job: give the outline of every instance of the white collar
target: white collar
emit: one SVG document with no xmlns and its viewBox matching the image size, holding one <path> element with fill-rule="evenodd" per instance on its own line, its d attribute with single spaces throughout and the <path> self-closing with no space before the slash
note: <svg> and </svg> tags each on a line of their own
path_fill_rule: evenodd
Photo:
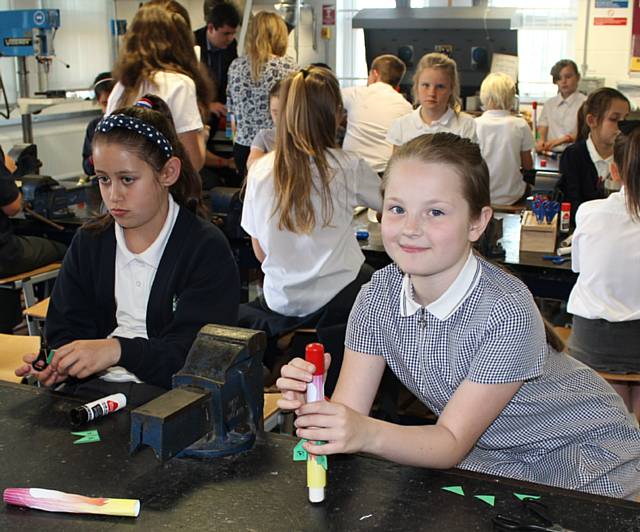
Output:
<svg viewBox="0 0 640 532">
<path fill-rule="evenodd" d="M 601 161 L 610 164 L 612 161 L 612 155 L 605 159 L 602 158 L 598 152 L 591 138 L 590 134 L 586 142 L 587 149 L 592 160 L 594 165 Z"/>
<path fill-rule="evenodd" d="M 431 122 L 431 124 L 427 124 L 422 118 L 420 113 L 421 111 L 421 106 L 416 109 L 415 114 L 416 112 L 415 118 L 417 119 L 415 123 L 416 127 L 419 129 L 431 128 L 440 125 L 447 126 L 452 119 L 455 115 L 455 113 L 451 107 L 448 107 L 444 114 L 438 119 Z"/>
<path fill-rule="evenodd" d="M 567 98 L 563 98 L 561 93 L 559 91 L 558 94 L 560 101 L 558 105 L 567 104 L 567 105 L 571 105 L 574 100 L 578 97 L 578 94 L 580 94 L 578 90 L 575 91 L 570 95 Z"/>
<path fill-rule="evenodd" d="M 118 224 L 114 223 L 117 246 L 118 251 L 124 260 L 124 265 L 128 265 L 132 261 L 137 260 L 157 269 L 160 261 L 171 230 L 178 212 L 179 207 L 169 193 L 169 205 L 167 214 L 162 229 L 152 244 L 145 250 L 138 254 L 132 253 L 128 248 L 126 244 L 123 228 Z"/>
<path fill-rule="evenodd" d="M 424 308 L 431 314 L 442 321 L 446 320 L 466 299 L 475 287 L 479 279 L 480 265 L 472 250 L 470 252 L 468 258 L 455 280 L 439 298 Z M 412 298 L 413 290 L 409 274 L 405 274 L 403 278 L 402 288 L 400 296 L 400 313 L 402 317 L 410 317 L 423 307 Z"/>
</svg>

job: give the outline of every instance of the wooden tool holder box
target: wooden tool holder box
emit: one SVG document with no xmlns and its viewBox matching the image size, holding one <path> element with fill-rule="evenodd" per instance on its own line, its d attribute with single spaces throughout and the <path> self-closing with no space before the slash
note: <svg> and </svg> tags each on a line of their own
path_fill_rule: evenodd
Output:
<svg viewBox="0 0 640 532">
<path fill-rule="evenodd" d="M 550 253 L 555 253 L 558 228 L 558 217 L 557 213 L 549 224 L 546 221 L 538 222 L 532 211 L 524 211 L 521 223 L 520 248 L 521 251 Z"/>
</svg>

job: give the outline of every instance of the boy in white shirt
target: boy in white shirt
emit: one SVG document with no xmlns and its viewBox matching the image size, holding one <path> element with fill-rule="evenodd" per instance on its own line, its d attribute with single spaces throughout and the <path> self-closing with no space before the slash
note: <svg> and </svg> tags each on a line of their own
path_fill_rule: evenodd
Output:
<svg viewBox="0 0 640 532">
<path fill-rule="evenodd" d="M 366 87 L 350 87 L 342 90 L 343 105 L 347 115 L 347 125 L 343 146 L 344 150 L 355 152 L 367 162 L 378 173 L 384 172 L 393 148 L 386 138 L 389 127 L 394 120 L 411 112 L 412 105 L 396 90 L 406 71 L 406 66 L 397 56 L 386 54 L 375 58 L 372 64 Z"/>
</svg>

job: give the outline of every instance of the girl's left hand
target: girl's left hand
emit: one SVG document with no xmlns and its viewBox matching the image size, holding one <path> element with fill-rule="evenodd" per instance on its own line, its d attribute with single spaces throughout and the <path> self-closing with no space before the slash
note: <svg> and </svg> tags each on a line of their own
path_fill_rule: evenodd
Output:
<svg viewBox="0 0 640 532">
<path fill-rule="evenodd" d="M 116 339 L 101 339 L 99 340 L 77 340 L 56 349 L 51 364 L 52 368 L 60 375 L 67 375 L 78 378 L 85 378 L 104 370 L 117 364 L 120 359 L 121 353 L 120 342 Z"/>
<path fill-rule="evenodd" d="M 297 436 L 309 440 L 303 445 L 307 451 L 317 455 L 324 455 L 365 451 L 372 435 L 373 419 L 341 404 L 328 401 L 318 401 L 302 405 L 299 409 L 299 415 L 295 422 Z M 316 445 L 313 441 L 327 441 L 322 445 Z"/>
</svg>

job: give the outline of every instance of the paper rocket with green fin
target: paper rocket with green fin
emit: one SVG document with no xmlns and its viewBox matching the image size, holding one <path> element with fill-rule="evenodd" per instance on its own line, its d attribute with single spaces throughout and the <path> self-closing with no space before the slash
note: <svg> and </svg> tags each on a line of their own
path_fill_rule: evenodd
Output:
<svg viewBox="0 0 640 532">
<path fill-rule="evenodd" d="M 308 457 L 308 452 L 304 449 L 303 444 L 308 440 L 302 439 L 298 443 L 293 450 L 293 461 L 306 461 Z M 327 456 L 325 455 L 315 455 L 316 462 L 322 466 L 326 471 L 328 467 Z M 316 441 L 315 444 L 317 445 L 321 445 L 326 442 Z"/>
</svg>

